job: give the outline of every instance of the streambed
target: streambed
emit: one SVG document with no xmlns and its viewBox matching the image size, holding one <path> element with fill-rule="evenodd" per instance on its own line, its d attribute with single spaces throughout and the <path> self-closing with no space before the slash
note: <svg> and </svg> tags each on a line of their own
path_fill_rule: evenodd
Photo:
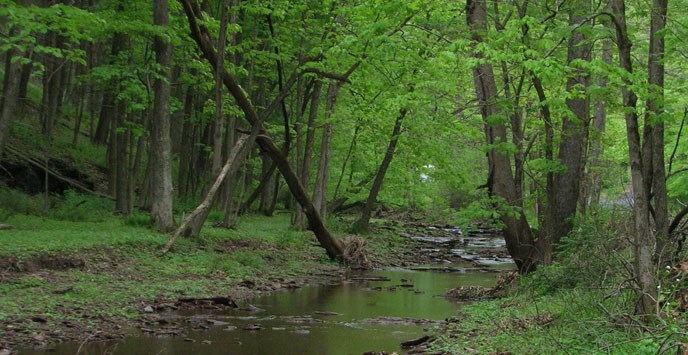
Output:
<svg viewBox="0 0 688 355">
<path fill-rule="evenodd" d="M 493 250 L 497 253 L 503 248 L 497 235 L 463 236 L 457 233 L 455 238 L 439 237 L 435 239 L 423 237 L 422 246 L 426 253 L 443 253 L 447 255 L 465 255 L 477 257 L 463 262 L 446 261 L 439 264 L 416 265 L 412 268 L 399 268 L 351 273 L 344 282 L 332 285 L 308 286 L 289 291 L 278 292 L 256 298 L 248 304 L 239 304 L 240 308 L 225 311 L 211 310 L 196 310 L 192 313 L 182 311 L 156 314 L 162 321 L 155 327 L 188 327 L 183 336 L 151 337 L 135 332 L 129 337 L 119 341 L 92 343 L 66 343 L 50 348 L 50 354 L 205 354 L 360 354 L 371 351 L 402 352 L 401 343 L 424 335 L 427 328 L 455 313 L 460 305 L 443 297 L 447 290 L 459 286 L 493 286 L 499 275 L 498 270 L 511 267 L 511 263 L 498 255 L 491 255 Z M 39 354 L 39 350 L 22 350 L 19 354 Z M 480 243 L 471 243 L 471 237 Z M 490 250 L 486 254 L 479 250 Z"/>
</svg>

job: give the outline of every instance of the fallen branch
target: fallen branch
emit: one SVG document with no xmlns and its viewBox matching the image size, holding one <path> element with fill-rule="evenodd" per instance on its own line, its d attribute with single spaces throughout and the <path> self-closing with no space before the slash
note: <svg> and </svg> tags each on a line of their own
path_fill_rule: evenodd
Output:
<svg viewBox="0 0 688 355">
<path fill-rule="evenodd" d="M 23 153 L 11 146 L 7 145 L 5 148 L 7 152 L 9 152 L 31 164 L 36 166 L 42 169 L 55 178 L 77 188 L 82 191 L 90 194 L 96 196 L 110 199 L 114 201 L 114 197 L 104 194 L 95 191 L 87 187 L 75 180 L 62 175 L 58 172 L 50 168 L 45 164 Z"/>
</svg>

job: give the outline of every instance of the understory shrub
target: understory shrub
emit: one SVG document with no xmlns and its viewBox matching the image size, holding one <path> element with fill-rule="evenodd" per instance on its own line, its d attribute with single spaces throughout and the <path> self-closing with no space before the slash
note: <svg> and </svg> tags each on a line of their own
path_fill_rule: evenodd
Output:
<svg viewBox="0 0 688 355">
<path fill-rule="evenodd" d="M 105 220 L 111 213 L 114 207 L 113 203 L 108 199 L 81 194 L 72 190 L 67 190 L 63 196 L 56 197 L 53 208 L 49 209 L 48 216 L 58 220 L 64 220 L 78 222 L 100 222 Z"/>
</svg>

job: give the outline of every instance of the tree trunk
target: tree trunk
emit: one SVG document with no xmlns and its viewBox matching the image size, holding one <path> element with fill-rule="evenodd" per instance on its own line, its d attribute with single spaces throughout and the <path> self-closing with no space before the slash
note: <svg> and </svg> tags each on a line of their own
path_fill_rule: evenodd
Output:
<svg viewBox="0 0 688 355">
<path fill-rule="evenodd" d="M 117 92 L 113 88 L 109 88 L 103 96 L 102 106 L 101 108 L 100 115 L 93 139 L 93 143 L 98 144 L 105 144 L 108 140 L 110 123 L 113 119 L 112 114 L 116 101 Z M 112 62 L 116 61 L 119 54 L 125 48 L 126 40 L 126 35 L 121 33 L 115 33 L 113 37 L 110 57 L 110 61 Z"/>
<path fill-rule="evenodd" d="M 127 215 L 131 213 L 129 190 L 129 155 L 128 150 L 130 133 L 130 129 L 124 129 L 125 118 L 126 114 L 126 105 L 123 101 L 119 101 L 116 106 L 116 118 L 113 122 L 113 133 L 110 139 L 115 142 L 114 147 L 114 151 L 115 159 L 114 163 L 115 191 L 116 202 L 115 203 L 115 211 L 121 214 Z"/>
<path fill-rule="evenodd" d="M 246 150 L 244 147 L 247 141 L 253 141 L 257 135 L 257 131 L 256 134 L 242 137 L 237 141 L 225 164 L 215 179 L 213 184 L 208 191 L 202 203 L 190 214 L 186 217 L 161 252 L 166 254 L 178 237 L 183 236 L 198 237 L 201 229 L 206 220 L 216 194 L 227 175 L 234 174 L 241 162 L 246 157 L 245 153 L 241 155 L 239 153 Z"/>
<path fill-rule="evenodd" d="M 601 189 L 601 173 L 602 163 L 600 159 L 603 152 L 602 137 L 605 131 L 606 123 L 606 99 L 600 98 L 595 105 L 595 113 L 593 118 L 590 142 L 589 163 L 589 168 L 584 181 L 584 187 L 581 192 L 582 199 L 581 208 L 581 214 L 585 215 L 587 207 L 599 204 Z M 612 64 L 612 44 L 609 40 L 605 40 L 602 44 L 602 60 L 608 64 Z M 602 75 L 599 79 L 597 85 L 601 88 L 606 88 L 608 80 L 606 76 Z"/>
<path fill-rule="evenodd" d="M 667 0 L 653 0 L 651 15 L 650 42 L 648 61 L 648 82 L 651 86 L 651 97 L 647 102 L 647 112 L 645 120 L 645 126 L 652 126 L 651 152 L 650 156 L 644 156 L 646 165 L 650 160 L 652 179 L 651 194 L 654 199 L 654 215 L 656 234 L 655 258 L 662 263 L 669 232 L 669 215 L 668 211 L 664 149 L 665 140 L 664 135 L 664 119 L 663 115 L 664 107 L 664 50 L 665 46 L 664 31 L 666 26 L 667 6 Z"/>
<path fill-rule="evenodd" d="M 505 123 L 494 119 L 496 115 L 505 116 L 497 107 L 497 90 L 492 66 L 488 64 L 477 64 L 473 70 L 473 74 L 476 92 L 485 126 L 485 131 L 487 143 L 491 148 L 488 152 L 489 173 L 488 180 L 488 189 L 492 195 L 504 200 L 508 207 L 517 209 L 516 213 L 501 213 L 501 219 L 504 225 L 504 233 L 507 249 L 517 265 L 519 272 L 526 273 L 534 270 L 537 262 L 532 232 L 523 213 L 522 200 L 517 196 L 515 183 L 511 168 L 511 163 L 508 156 L 495 148 L 496 143 L 507 142 Z M 472 39 L 477 43 L 483 42 L 483 34 L 487 32 L 487 15 L 485 5 L 486 0 L 467 0 L 466 10 L 467 14 L 467 23 L 472 33 Z M 473 55 L 477 60 L 482 60 L 483 55 L 476 51 Z"/>
<path fill-rule="evenodd" d="M 315 80 L 310 101 L 310 109 L 307 124 L 307 130 L 306 137 L 302 159 L 300 181 L 306 191 L 309 189 L 310 169 L 312 161 L 313 149 L 315 138 L 315 121 L 318 114 L 320 102 L 320 97 L 322 90 L 322 82 L 317 79 Z M 298 229 L 302 230 L 306 228 L 304 221 L 305 216 L 302 209 L 298 206 L 295 226 Z"/>
<path fill-rule="evenodd" d="M 572 230 L 580 189 L 586 153 L 586 145 L 589 128 L 589 96 L 585 91 L 589 85 L 589 74 L 582 69 L 577 69 L 578 72 L 567 80 L 567 92 L 579 91 L 572 97 L 566 99 L 566 104 L 573 117 L 564 114 L 561 132 L 561 142 L 559 146 L 558 160 L 566 171 L 554 173 L 553 189 L 547 196 L 552 197 L 548 201 L 546 216 L 540 246 L 544 263 L 551 263 L 556 244 Z M 580 60 L 590 61 L 591 46 L 586 43 L 586 35 L 579 30 L 575 30 L 571 36 L 568 45 L 568 63 Z M 586 20 L 590 12 L 590 5 L 589 1 L 572 4 L 569 13 L 569 23 L 571 27 L 581 26 Z"/>
<path fill-rule="evenodd" d="M 284 177 L 293 195 L 303 208 L 305 213 L 309 220 L 309 224 L 320 244 L 331 259 L 342 259 L 344 251 L 343 244 L 331 234 L 307 195 L 297 176 L 292 169 L 286 157 L 267 135 L 261 134 L 256 141 L 263 151 L 267 152 L 271 159 L 277 163 L 278 168 Z M 191 29 L 191 35 L 203 53 L 204 57 L 211 65 L 215 63 L 217 54 L 210 40 L 207 29 L 198 22 L 202 17 L 199 6 L 192 0 L 179 0 L 181 1 Z M 223 70 L 223 82 L 245 115 L 248 122 L 254 126 L 262 126 L 261 120 L 256 111 L 233 76 Z"/>
<path fill-rule="evenodd" d="M 218 39 L 218 54 L 216 64 L 217 68 L 215 72 L 215 122 L 213 132 L 213 155 L 211 175 L 216 178 L 222 166 L 222 147 L 223 141 L 222 139 L 224 118 L 223 115 L 223 92 L 222 79 L 220 73 L 220 69 L 224 67 L 225 50 L 227 26 L 227 12 L 228 0 L 222 0 L 220 14 L 220 31 Z M 228 133 L 233 135 L 233 132 Z"/>
<path fill-rule="evenodd" d="M 392 134 L 384 157 L 379 167 L 369 194 L 360 217 L 353 225 L 351 229 L 355 232 L 360 233 L 368 232 L 369 228 L 369 222 L 374 204 L 378 194 L 382 187 L 383 181 L 388 168 L 392 161 L 401 132 L 402 123 L 408 111 L 406 109 L 402 109 L 396 119 Z"/>
<path fill-rule="evenodd" d="M 274 170 L 271 170 L 272 160 L 265 154 L 261 154 L 262 166 L 262 174 L 261 183 L 265 178 L 268 182 L 259 186 L 260 192 L 260 209 L 263 214 L 267 216 L 271 216 L 274 212 L 271 207 L 273 196 L 273 192 Z"/>
<path fill-rule="evenodd" d="M 18 51 L 12 47 L 6 54 L 5 70 L 4 74 L 2 97 L 2 102 L 0 112 L 0 158 L 2 157 L 7 140 L 9 139 L 9 132 L 12 120 L 14 119 L 17 112 L 17 107 L 19 107 L 19 84 L 21 73 L 21 66 L 18 62 L 14 62 L 13 58 L 18 55 Z"/>
<path fill-rule="evenodd" d="M 189 189 L 189 183 L 192 164 L 192 157 L 194 149 L 193 145 L 194 127 L 192 121 L 194 102 L 193 87 L 188 87 L 185 95 L 183 112 L 183 119 L 181 141 L 179 156 L 179 167 L 177 187 L 178 195 L 179 199 L 186 199 Z"/>
<path fill-rule="evenodd" d="M 655 318 L 657 313 L 657 292 L 655 276 L 656 272 L 653 261 L 653 250 L 655 243 L 651 228 L 648 186 L 644 180 L 643 167 L 637 109 L 637 96 L 631 88 L 631 83 L 627 78 L 633 74 L 631 51 L 632 44 L 629 39 L 626 25 L 624 0 L 609 0 L 614 15 L 613 19 L 617 35 L 617 43 L 619 54 L 619 61 L 621 68 L 629 74 L 624 80 L 625 86 L 622 91 L 628 142 L 629 161 L 631 169 L 631 178 L 633 194 L 634 235 L 635 261 L 634 265 L 636 282 L 638 286 L 638 295 L 640 300 L 637 311 L 648 321 Z"/>
<path fill-rule="evenodd" d="M 154 84 L 155 97 L 153 117 L 151 121 L 151 146 L 149 151 L 150 167 L 151 171 L 149 173 L 152 199 L 151 214 L 151 220 L 160 232 L 166 232 L 172 230 L 174 226 L 174 222 L 172 210 L 173 194 L 171 163 L 170 118 L 170 99 L 169 70 L 172 48 L 165 38 L 157 35 L 154 40 L 154 50 L 156 54 L 156 62 L 159 67 L 160 73 Z M 154 6 L 154 24 L 164 28 L 168 28 L 168 0 L 156 0 Z"/>
</svg>

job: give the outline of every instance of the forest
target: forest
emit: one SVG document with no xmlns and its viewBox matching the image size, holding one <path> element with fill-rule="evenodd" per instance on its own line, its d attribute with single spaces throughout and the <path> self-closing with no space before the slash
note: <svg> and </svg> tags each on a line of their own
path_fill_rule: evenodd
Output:
<svg viewBox="0 0 688 355">
<path fill-rule="evenodd" d="M 367 335 L 352 333 L 357 347 L 322 340 L 286 353 L 395 353 L 410 347 L 414 353 L 688 353 L 688 252 L 684 247 L 688 226 L 688 149 L 683 133 L 688 111 L 688 2 L 681 0 L 467 0 L 463 1 L 307 0 L 0 0 L 0 281 L 0 353 L 122 353 L 163 351 L 153 339 L 148 348 L 129 348 L 127 329 L 172 340 L 163 346 L 201 353 L 279 353 L 278 347 L 225 348 L 201 330 L 225 325 L 247 345 L 252 333 L 280 337 L 278 330 L 316 339 L 324 327 L 233 323 L 234 318 L 178 318 L 205 308 L 236 312 L 266 311 L 281 320 L 281 311 L 264 307 L 269 293 L 305 304 L 307 298 L 283 291 L 354 282 L 365 295 L 386 290 L 401 313 L 367 313 L 347 323 L 339 319 L 358 308 L 309 309 L 306 324 L 367 324 L 378 334 L 404 333 L 385 342 L 365 344 Z M 431 315 L 419 304 L 446 302 L 440 299 L 412 302 L 400 296 L 404 289 L 420 296 L 436 292 L 461 304 L 441 315 Z M 451 286 L 435 291 L 419 289 L 428 274 L 438 286 L 446 275 Z M 333 330 L 332 339 L 348 337 L 349 332 Z M 398 276 L 396 267 L 413 274 Z"/>
</svg>

